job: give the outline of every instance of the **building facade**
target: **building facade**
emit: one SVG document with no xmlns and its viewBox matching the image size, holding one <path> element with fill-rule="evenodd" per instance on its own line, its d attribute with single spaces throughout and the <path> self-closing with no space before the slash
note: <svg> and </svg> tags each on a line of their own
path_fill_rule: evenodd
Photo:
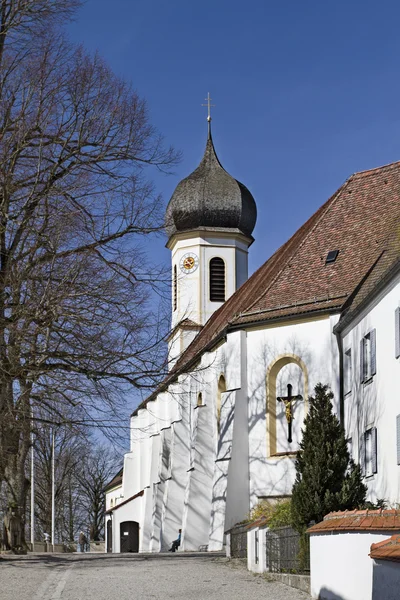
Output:
<svg viewBox="0 0 400 600">
<path fill-rule="evenodd" d="M 352 456 L 363 465 L 370 500 L 385 498 L 390 505 L 400 501 L 400 404 L 395 392 L 400 376 L 399 317 L 400 295 L 400 163 L 353 175 L 251 278 L 247 279 L 247 255 L 256 219 L 256 204 L 249 190 L 226 173 L 218 160 L 209 130 L 205 154 L 198 168 L 178 185 L 167 208 L 166 225 L 172 259 L 172 323 L 169 345 L 170 372 L 163 383 L 131 416 L 131 447 L 124 459 L 121 503 L 107 509 L 109 548 L 119 553 L 131 522 L 138 551 L 165 552 L 182 528 L 181 550 L 222 550 L 225 531 L 244 518 L 260 499 L 274 500 L 290 496 L 295 474 L 294 464 L 309 396 L 318 382 L 329 384 L 335 396 L 335 411 L 344 423 Z"/>
</svg>

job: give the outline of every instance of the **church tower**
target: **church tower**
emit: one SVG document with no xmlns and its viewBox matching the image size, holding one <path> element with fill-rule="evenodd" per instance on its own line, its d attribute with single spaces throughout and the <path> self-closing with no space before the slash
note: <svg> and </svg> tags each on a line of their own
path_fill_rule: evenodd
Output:
<svg viewBox="0 0 400 600">
<path fill-rule="evenodd" d="M 217 157 L 211 134 L 211 118 L 209 114 L 208 119 L 208 136 L 204 155 L 197 169 L 178 184 L 167 207 L 166 215 L 167 245 L 172 255 L 172 313 L 169 349 L 170 369 L 211 315 L 248 279 L 248 248 L 254 240 L 252 234 L 256 221 L 256 204 L 249 190 L 225 171 Z"/>
</svg>

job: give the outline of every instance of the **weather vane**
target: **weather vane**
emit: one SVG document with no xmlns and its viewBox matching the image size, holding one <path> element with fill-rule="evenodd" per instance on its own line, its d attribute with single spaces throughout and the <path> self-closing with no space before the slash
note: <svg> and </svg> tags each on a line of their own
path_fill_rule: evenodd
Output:
<svg viewBox="0 0 400 600">
<path fill-rule="evenodd" d="M 207 106 L 208 110 L 208 114 L 207 119 L 208 122 L 211 122 L 211 107 L 213 107 L 216 105 L 211 104 L 211 99 L 209 91 L 207 97 L 205 100 L 206 100 L 207 104 L 202 104 L 202 106 Z"/>
</svg>

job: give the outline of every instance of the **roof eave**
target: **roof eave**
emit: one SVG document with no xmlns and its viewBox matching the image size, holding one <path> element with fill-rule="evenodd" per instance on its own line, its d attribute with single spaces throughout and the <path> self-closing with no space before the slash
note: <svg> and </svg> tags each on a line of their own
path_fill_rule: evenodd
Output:
<svg viewBox="0 0 400 600">
<path fill-rule="evenodd" d="M 356 308 L 345 313 L 343 315 L 333 329 L 333 333 L 337 334 L 341 333 L 357 316 L 362 313 L 365 309 L 374 299 L 387 285 L 394 276 L 400 273 L 400 257 L 390 268 L 360 303 Z"/>
</svg>

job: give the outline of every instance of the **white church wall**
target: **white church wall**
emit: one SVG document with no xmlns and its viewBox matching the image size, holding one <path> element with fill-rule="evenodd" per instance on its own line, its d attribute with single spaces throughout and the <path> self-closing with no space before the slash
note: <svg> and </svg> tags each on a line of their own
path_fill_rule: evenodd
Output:
<svg viewBox="0 0 400 600">
<path fill-rule="evenodd" d="M 171 396 L 176 403 L 171 403 L 171 434 L 169 468 L 165 483 L 161 524 L 161 550 L 166 550 L 173 540 L 177 538 L 178 531 L 182 526 L 182 515 L 187 478 L 190 460 L 190 437 L 189 424 L 190 402 L 190 377 L 181 375 L 177 384 L 169 387 L 172 391 Z"/>
<path fill-rule="evenodd" d="M 247 396 L 244 390 L 238 390 L 230 393 L 235 395 L 234 422 L 232 436 L 232 444 L 231 457 L 229 462 L 228 477 L 226 495 L 226 511 L 224 528 L 227 530 L 237 523 L 245 519 L 249 512 L 249 487 L 248 434 L 247 405 Z"/>
<path fill-rule="evenodd" d="M 152 540 L 153 524 L 156 495 L 155 487 L 159 482 L 159 465 L 160 455 L 161 435 L 158 433 L 150 437 L 148 441 L 149 449 L 149 464 L 147 465 L 148 485 L 144 486 L 145 494 L 142 528 L 143 533 L 142 538 L 142 547 L 143 551 L 152 551 Z"/>
<path fill-rule="evenodd" d="M 351 351 L 351 385 L 344 398 L 344 406 L 345 428 L 353 458 L 361 464 L 365 462 L 365 447 L 362 440 L 366 431 L 376 428 L 376 473 L 366 470 L 371 474 L 364 479 L 368 489 L 368 499 L 374 502 L 382 497 L 392 505 L 400 502 L 400 466 L 397 459 L 396 419 L 400 412 L 400 404 L 397 391 L 400 386 L 400 358 L 395 357 L 395 311 L 400 305 L 400 281 L 398 276 L 381 293 L 343 333 L 343 352 Z M 365 381 L 361 382 L 360 366 L 361 340 L 373 329 L 376 333 L 376 373 Z"/>
<path fill-rule="evenodd" d="M 170 455 L 171 433 L 171 428 L 170 426 L 161 430 L 159 444 L 159 453 L 157 467 L 157 473 L 156 480 L 153 484 L 152 488 L 153 494 L 152 523 L 151 528 L 150 551 L 157 552 L 161 550 L 161 534 L 163 513 L 164 499 L 166 483 L 170 476 Z"/>
<path fill-rule="evenodd" d="M 196 435 L 194 440 L 193 457 L 190 467 L 185 495 L 184 510 L 182 525 L 183 530 L 182 545 L 182 550 L 198 550 L 200 546 L 208 545 L 210 519 L 212 495 L 212 488 L 215 454 L 213 430 L 209 427 L 213 417 L 212 407 L 208 403 L 201 406 L 197 406 L 192 410 L 196 416 Z"/>
<path fill-rule="evenodd" d="M 112 543 L 113 553 L 118 553 L 121 551 L 120 542 L 120 528 L 121 524 L 127 521 L 134 521 L 139 523 L 139 552 L 141 550 L 142 527 L 140 527 L 142 516 L 143 496 L 139 496 L 126 504 L 120 506 L 117 510 L 113 510 L 112 525 L 113 545 Z"/>
<path fill-rule="evenodd" d="M 123 497 L 122 488 L 122 484 L 120 484 L 108 490 L 107 491 L 105 495 L 105 509 L 106 511 L 113 507 L 119 502 L 120 502 Z"/>
<path fill-rule="evenodd" d="M 142 462 L 144 462 L 142 445 L 146 443 L 147 437 L 145 426 L 148 419 L 145 409 L 141 409 L 136 416 L 131 417 L 130 425 L 131 431 L 130 430 L 131 445 L 130 452 L 125 454 L 124 461 L 123 494 L 124 498 L 128 498 L 136 494 L 142 490 L 142 480 L 143 476 L 142 469 Z"/>
<path fill-rule="evenodd" d="M 227 390 L 234 390 L 239 389 L 242 385 L 243 370 L 241 362 L 245 357 L 241 355 L 246 352 L 246 347 L 243 348 L 242 337 L 246 334 L 242 331 L 238 331 L 227 334 L 227 341 L 225 347 L 226 377 L 226 386 Z"/>
<path fill-rule="evenodd" d="M 247 332 L 241 331 L 228 335 L 226 354 L 227 374 L 227 381 L 228 389 L 232 389 L 234 383 L 238 388 L 234 393 L 234 421 L 232 433 L 232 444 L 231 457 L 228 474 L 226 509 L 225 524 L 225 530 L 227 530 L 247 516 L 250 507 L 249 496 L 250 491 L 249 478 L 249 438 L 247 382 L 247 354 L 246 350 L 247 340 Z M 236 377 L 232 376 L 231 372 L 235 373 Z M 231 349 L 235 345 L 235 350 Z"/>
<path fill-rule="evenodd" d="M 226 503 L 226 497 L 228 477 L 229 461 L 227 460 L 215 462 L 213 479 L 212 498 L 212 505 L 210 525 L 209 540 L 208 551 L 220 551 L 223 547 L 225 527 Z"/>
<path fill-rule="evenodd" d="M 293 437 L 298 442 L 308 395 L 313 393 L 314 385 L 319 382 L 331 384 L 332 373 L 331 362 L 337 358 L 332 356 L 334 346 L 332 340 L 333 336 L 329 316 L 318 319 L 272 326 L 251 330 L 247 334 L 247 354 L 249 441 L 249 455 L 251 506 L 257 503 L 259 497 L 275 498 L 290 495 L 295 476 L 294 463 L 294 456 L 270 456 L 270 433 L 267 429 L 267 374 L 272 365 L 276 364 L 278 369 L 280 363 L 276 362 L 280 357 L 297 357 L 298 363 L 306 365 L 303 380 L 296 381 L 303 386 L 302 415 L 294 402 L 294 418 L 292 423 Z M 335 396 L 335 410 L 339 412 L 339 397 Z M 294 385 L 292 394 L 296 395 L 301 392 Z M 286 434 L 282 428 L 282 433 Z"/>
</svg>

